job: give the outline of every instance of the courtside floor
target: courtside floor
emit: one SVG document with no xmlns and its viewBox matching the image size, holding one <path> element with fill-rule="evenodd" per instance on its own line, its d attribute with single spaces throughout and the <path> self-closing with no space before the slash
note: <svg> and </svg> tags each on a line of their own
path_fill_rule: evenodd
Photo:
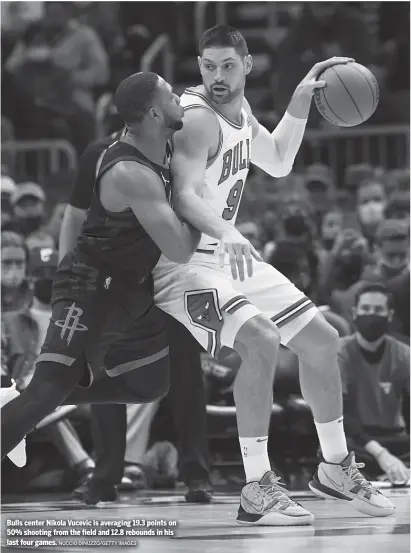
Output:
<svg viewBox="0 0 411 553">
<path fill-rule="evenodd" d="M 381 518 L 373 518 L 362 515 L 341 502 L 316 498 L 309 492 L 293 493 L 293 498 L 300 502 L 314 514 L 316 519 L 313 527 L 246 527 L 238 525 L 235 520 L 238 503 L 238 495 L 217 494 L 211 505 L 190 505 L 185 502 L 181 493 L 166 493 L 139 492 L 123 495 L 118 503 L 89 508 L 65 496 L 57 495 L 36 497 L 31 495 L 26 501 L 6 497 L 2 506 L 2 550 L 16 553 L 31 550 L 39 552 L 81 552 L 93 551 L 157 553 L 312 553 L 404 553 L 410 551 L 410 489 L 389 489 L 382 491 L 393 500 L 397 508 L 396 516 Z M 70 526 L 69 532 L 74 530 L 78 533 L 83 531 L 110 532 L 111 536 L 104 535 L 57 537 L 18 535 L 28 529 L 43 532 L 67 530 L 68 519 L 77 526 Z M 7 540 L 45 540 L 56 541 L 53 545 L 7 545 Z M 144 529 L 143 525 L 153 533 L 164 534 L 159 536 L 131 537 L 130 532 Z M 55 520 L 61 525 L 44 526 Z M 135 521 L 129 528 L 123 521 Z M 121 530 L 129 532 L 128 536 L 121 535 Z M 19 522 L 12 526 L 10 520 Z M 10 535 L 11 528 L 15 530 L 14 535 Z M 148 528 L 148 521 L 154 521 Z M 165 530 L 171 534 L 165 536 Z"/>
</svg>

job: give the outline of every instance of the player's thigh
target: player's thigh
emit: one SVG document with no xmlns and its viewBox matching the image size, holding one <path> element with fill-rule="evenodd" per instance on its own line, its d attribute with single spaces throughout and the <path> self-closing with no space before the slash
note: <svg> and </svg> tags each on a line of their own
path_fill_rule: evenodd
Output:
<svg viewBox="0 0 411 553">
<path fill-rule="evenodd" d="M 133 404 L 153 401 L 162 397 L 168 392 L 169 384 L 169 348 L 165 314 L 153 304 L 146 313 L 134 319 L 124 333 L 107 351 L 104 362 L 108 377 L 122 379 L 131 395 Z"/>
<path fill-rule="evenodd" d="M 281 335 L 281 343 L 285 345 L 313 319 L 319 311 L 309 298 L 297 288 L 282 274 L 269 264 L 261 262 L 254 264 L 254 272 L 253 276 L 238 284 L 238 288 L 248 300 L 275 323 Z"/>
<path fill-rule="evenodd" d="M 155 302 L 160 308 L 183 324 L 206 351 L 216 357 L 222 346 L 233 347 L 236 335 L 245 322 L 261 312 L 238 290 L 230 274 L 228 274 L 216 264 L 204 262 L 190 262 L 190 264 L 175 268 L 171 271 L 162 274 L 160 278 L 155 279 Z"/>
<path fill-rule="evenodd" d="M 81 386 L 89 386 L 96 376 L 86 362 L 88 351 L 97 338 L 101 342 L 101 337 L 104 333 L 104 328 L 107 318 L 107 312 L 99 311 L 99 317 L 96 312 L 97 303 L 94 297 L 76 297 L 63 299 L 53 303 L 52 312 L 45 340 L 42 346 L 37 362 L 50 362 L 62 364 L 69 368 L 74 366 L 76 362 L 84 362 L 84 372 L 80 382 Z"/>
<path fill-rule="evenodd" d="M 115 289 L 110 291 L 105 285 L 106 276 L 91 268 L 87 273 L 83 265 L 78 272 L 79 267 L 75 266 L 73 270 L 59 271 L 53 292 L 52 305 L 52 314 L 45 340 L 38 361 L 46 361 L 57 362 L 70 367 L 77 361 L 84 362 L 85 369 L 80 385 L 88 387 L 100 375 L 106 351 L 130 325 L 130 316 L 124 308 L 116 299 Z"/>
</svg>

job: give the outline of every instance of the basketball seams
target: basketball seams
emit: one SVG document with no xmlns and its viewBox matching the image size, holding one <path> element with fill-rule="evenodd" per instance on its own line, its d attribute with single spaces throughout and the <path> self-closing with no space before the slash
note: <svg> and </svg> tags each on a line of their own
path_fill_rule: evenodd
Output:
<svg viewBox="0 0 411 553">
<path fill-rule="evenodd" d="M 321 98 L 321 92 L 324 99 L 329 109 L 335 116 L 337 120 L 342 122 L 347 125 L 348 123 L 341 118 L 333 109 L 330 104 L 325 94 L 325 89 L 323 88 L 318 91 L 318 99 L 320 102 Z M 333 122 L 330 118 L 325 118 L 331 122 L 331 123 L 336 124 L 334 120 Z M 323 116 L 325 116 L 324 113 Z"/>
<path fill-rule="evenodd" d="M 363 122 L 364 120 L 363 116 L 356 103 L 348 88 L 347 87 L 344 82 L 339 75 L 337 71 L 335 71 L 334 67 L 330 67 L 330 68 L 335 74 L 343 86 L 349 96 L 355 107 Z M 367 82 L 369 85 L 368 81 Z"/>
<path fill-rule="evenodd" d="M 366 75 L 356 67 L 355 68 L 354 64 L 350 64 L 350 68 L 354 69 L 365 79 L 371 90 L 372 95 L 373 99 L 373 112 L 374 112 L 378 104 L 378 103 L 375 93 L 374 95 L 374 90 Z M 375 79 L 377 86 L 378 86 L 376 79 Z"/>
</svg>

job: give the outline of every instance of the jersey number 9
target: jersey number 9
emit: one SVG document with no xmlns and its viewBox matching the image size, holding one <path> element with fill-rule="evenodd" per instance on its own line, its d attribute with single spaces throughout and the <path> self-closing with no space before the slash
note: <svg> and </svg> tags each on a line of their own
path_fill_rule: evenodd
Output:
<svg viewBox="0 0 411 553">
<path fill-rule="evenodd" d="M 223 211 L 222 216 L 224 220 L 231 220 L 235 215 L 242 195 L 242 191 L 244 184 L 243 180 L 240 179 L 234 184 L 229 193 L 227 200 L 227 207 Z"/>
</svg>

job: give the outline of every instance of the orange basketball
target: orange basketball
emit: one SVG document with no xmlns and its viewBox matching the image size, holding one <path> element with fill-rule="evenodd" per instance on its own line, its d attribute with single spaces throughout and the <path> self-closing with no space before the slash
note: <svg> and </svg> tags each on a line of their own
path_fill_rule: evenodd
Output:
<svg viewBox="0 0 411 553">
<path fill-rule="evenodd" d="M 322 116 L 328 121 L 338 126 L 349 127 L 359 125 L 369 119 L 376 109 L 379 101 L 379 90 L 378 83 L 374 75 L 366 67 L 352 62 L 347 64 L 339 64 L 328 68 L 319 76 L 318 80 L 324 80 L 327 84 L 324 88 L 316 89 L 314 96 L 317 108 Z"/>
</svg>

